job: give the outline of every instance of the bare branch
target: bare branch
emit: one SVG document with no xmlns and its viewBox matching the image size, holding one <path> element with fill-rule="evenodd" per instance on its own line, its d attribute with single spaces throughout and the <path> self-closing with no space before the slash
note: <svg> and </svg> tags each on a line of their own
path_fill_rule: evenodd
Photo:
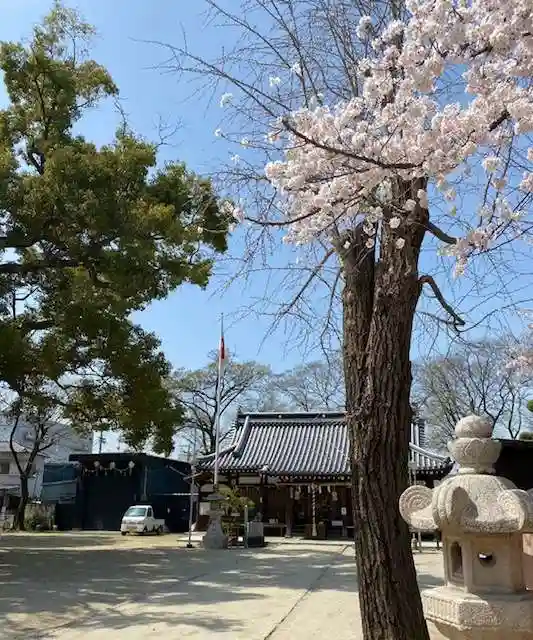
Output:
<svg viewBox="0 0 533 640">
<path fill-rule="evenodd" d="M 436 225 L 429 220 L 426 224 L 427 230 L 431 233 L 438 239 L 447 244 L 453 245 L 457 242 L 457 238 L 453 237 L 442 230 Z"/>
<path fill-rule="evenodd" d="M 453 319 L 456 326 L 464 326 L 465 322 L 446 301 L 436 282 L 432 276 L 428 275 L 424 275 L 419 278 L 419 282 L 421 287 L 425 284 L 428 284 L 431 288 L 433 292 L 435 297 L 439 302 L 443 308 Z"/>
</svg>

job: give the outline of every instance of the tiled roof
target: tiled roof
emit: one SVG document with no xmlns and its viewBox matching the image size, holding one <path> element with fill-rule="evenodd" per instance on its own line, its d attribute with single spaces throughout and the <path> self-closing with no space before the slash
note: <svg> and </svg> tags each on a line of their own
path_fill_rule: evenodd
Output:
<svg viewBox="0 0 533 640">
<path fill-rule="evenodd" d="M 221 473 L 234 472 L 257 472 L 264 471 L 273 476 L 349 476 L 349 444 L 348 433 L 344 413 L 265 413 L 239 414 L 231 445 L 220 450 L 219 467 Z M 411 443 L 410 461 L 419 472 L 442 474 L 451 468 L 451 459 L 428 451 Z M 212 470 L 214 466 L 214 454 L 199 458 L 197 465 L 198 470 Z"/>
<path fill-rule="evenodd" d="M 444 468 L 451 470 L 453 463 L 452 459 L 437 453 L 429 451 L 410 442 L 409 462 L 417 470 L 429 471 L 434 470 L 440 471 Z"/>
</svg>

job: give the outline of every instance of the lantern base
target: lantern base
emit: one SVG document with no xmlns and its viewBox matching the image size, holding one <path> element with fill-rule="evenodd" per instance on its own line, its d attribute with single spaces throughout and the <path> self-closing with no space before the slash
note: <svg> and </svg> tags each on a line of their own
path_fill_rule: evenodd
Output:
<svg viewBox="0 0 533 640">
<path fill-rule="evenodd" d="M 424 591 L 422 597 L 426 618 L 433 623 L 444 637 L 453 640 L 533 640 L 533 593 L 527 592 L 512 594 L 490 594 L 476 595 L 468 593 L 459 588 L 446 586 Z"/>
</svg>

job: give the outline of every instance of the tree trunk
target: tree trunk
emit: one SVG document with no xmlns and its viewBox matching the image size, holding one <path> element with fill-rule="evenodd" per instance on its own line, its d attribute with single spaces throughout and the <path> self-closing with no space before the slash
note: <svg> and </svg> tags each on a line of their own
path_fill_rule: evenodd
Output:
<svg viewBox="0 0 533 640">
<path fill-rule="evenodd" d="M 408 486 L 409 437 L 412 414 L 409 400 L 411 383 L 410 347 L 414 314 L 420 291 L 417 264 L 428 212 L 417 207 L 397 231 L 384 224 L 381 237 L 379 261 L 375 261 L 374 252 L 365 248 L 365 237 L 360 230 L 350 235 L 350 252 L 344 259 L 345 288 L 343 294 L 344 328 L 344 358 L 347 418 L 351 440 L 352 485 L 356 554 L 363 633 L 365 640 L 429 640 L 418 587 L 408 527 L 399 514 L 398 503 L 400 495 Z M 401 200 L 411 196 L 421 184 L 402 185 Z M 395 243 L 399 237 L 405 238 L 405 246 L 399 249 Z"/>
<path fill-rule="evenodd" d="M 29 497 L 28 478 L 24 476 L 20 476 L 20 480 L 21 496 L 14 520 L 14 526 L 16 530 L 23 531 L 25 530 L 25 512 L 27 505 L 29 501 Z"/>
</svg>

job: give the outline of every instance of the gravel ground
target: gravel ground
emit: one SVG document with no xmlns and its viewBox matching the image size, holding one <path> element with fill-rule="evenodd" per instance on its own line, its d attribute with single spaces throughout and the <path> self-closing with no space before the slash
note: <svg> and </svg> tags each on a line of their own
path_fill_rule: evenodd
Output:
<svg viewBox="0 0 533 640">
<path fill-rule="evenodd" d="M 4 640 L 112 640 L 126 632 L 129 640 L 152 640 L 161 636 L 169 639 L 308 640 L 334 636 L 346 640 L 361 638 L 353 548 L 341 542 L 319 542 L 274 540 L 266 549 L 217 551 L 185 548 L 185 540 L 174 535 L 159 537 L 122 537 L 117 533 L 97 534 L 84 532 L 55 534 L 9 534 L 0 538 L 0 637 Z M 429 549 L 415 556 L 422 586 L 440 583 L 442 572 L 441 554 Z M 435 640 L 441 637 L 433 631 Z"/>
</svg>

